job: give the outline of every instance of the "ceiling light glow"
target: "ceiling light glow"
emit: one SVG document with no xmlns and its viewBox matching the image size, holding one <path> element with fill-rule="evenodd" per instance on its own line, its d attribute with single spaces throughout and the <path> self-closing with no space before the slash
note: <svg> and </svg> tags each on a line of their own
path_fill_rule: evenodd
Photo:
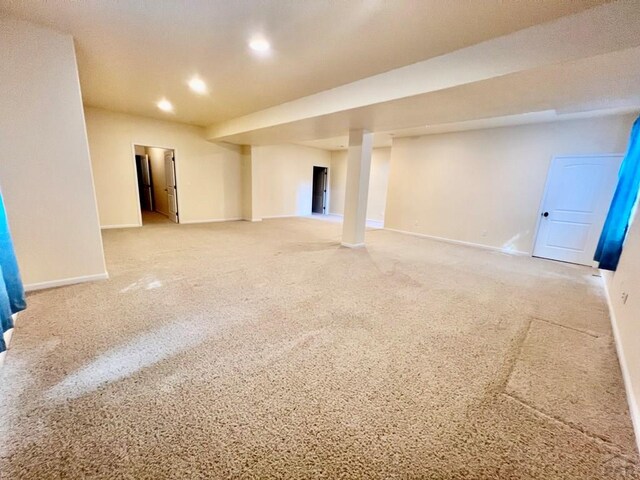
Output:
<svg viewBox="0 0 640 480">
<path fill-rule="evenodd" d="M 157 107 L 161 110 L 167 112 L 172 112 L 173 110 L 173 105 L 166 99 L 161 99 L 161 100 L 157 102 Z"/>
<path fill-rule="evenodd" d="M 254 38 L 254 39 L 250 41 L 249 46 L 251 49 L 255 51 L 260 53 L 264 53 L 269 51 L 271 47 L 269 42 L 266 40 L 262 38 Z"/>
<path fill-rule="evenodd" d="M 208 90 L 206 85 L 204 81 L 198 77 L 193 77 L 188 83 L 188 84 L 192 91 L 199 94 L 206 94 Z"/>
</svg>

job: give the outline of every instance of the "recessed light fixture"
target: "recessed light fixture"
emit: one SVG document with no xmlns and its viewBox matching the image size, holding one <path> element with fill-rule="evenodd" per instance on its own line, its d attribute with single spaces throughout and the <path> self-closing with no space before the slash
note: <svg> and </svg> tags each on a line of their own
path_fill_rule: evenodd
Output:
<svg viewBox="0 0 640 480">
<path fill-rule="evenodd" d="M 157 107 L 161 110 L 167 112 L 172 112 L 173 110 L 173 105 L 168 100 L 164 98 L 157 102 Z"/>
<path fill-rule="evenodd" d="M 260 53 L 264 53 L 268 52 L 271 48 L 270 43 L 264 38 L 259 37 L 252 39 L 249 43 L 249 47 L 254 51 Z"/>
<path fill-rule="evenodd" d="M 188 84 L 192 91 L 199 94 L 206 94 L 208 90 L 206 85 L 205 83 L 201 78 L 197 77 L 194 77 L 190 80 L 189 80 Z"/>
</svg>

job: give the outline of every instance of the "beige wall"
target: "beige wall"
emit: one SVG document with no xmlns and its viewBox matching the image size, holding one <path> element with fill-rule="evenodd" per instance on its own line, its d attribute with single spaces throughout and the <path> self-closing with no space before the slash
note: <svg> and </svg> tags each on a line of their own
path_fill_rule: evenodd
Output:
<svg viewBox="0 0 640 480">
<path fill-rule="evenodd" d="M 43 287 L 106 276 L 91 169 L 73 41 L 71 37 L 26 23 L 5 18 L 0 20 L 0 101 L 2 113 L 0 117 L 0 181 L 23 280 L 28 288 Z"/>
<path fill-rule="evenodd" d="M 372 154 L 372 160 L 368 195 L 367 214 L 367 219 L 384 223 L 391 149 L 392 148 L 374 148 Z M 342 215 L 344 210 L 344 203 L 346 183 L 347 150 L 341 150 L 332 152 L 331 161 L 331 169 L 332 171 L 330 183 L 331 187 L 331 213 Z"/>
<path fill-rule="evenodd" d="M 331 161 L 331 155 L 329 151 L 309 147 L 293 145 L 275 145 L 271 146 L 255 146 L 251 148 L 252 173 L 254 218 L 266 218 L 280 216 L 311 215 L 313 177 L 313 166 L 319 166 L 330 167 Z M 329 173 L 331 177 L 331 167 Z"/>
<path fill-rule="evenodd" d="M 545 184 L 548 167 L 553 156 L 572 154 L 624 153 L 634 115 L 624 115 L 542 124 L 499 128 L 395 139 L 392 149 L 385 226 L 389 228 L 528 253 L 532 251 L 536 230 L 538 211 Z"/>
<path fill-rule="evenodd" d="M 613 311 L 613 322 L 617 343 L 618 355 L 622 366 L 629 399 L 630 408 L 635 427 L 637 440 L 640 447 L 640 350 L 639 346 L 640 338 L 640 212 L 636 212 L 635 219 L 631 226 L 616 273 L 604 272 L 605 279 L 607 283 L 611 307 Z M 626 304 L 623 299 L 623 293 L 628 295 Z"/>
<path fill-rule="evenodd" d="M 164 157 L 166 149 L 155 147 L 146 147 L 145 152 L 149 157 L 151 168 L 152 186 L 155 204 L 153 209 L 165 215 L 169 215 L 168 200 L 168 193 L 166 189 L 165 162 L 165 157 Z"/>
<path fill-rule="evenodd" d="M 210 143 L 203 138 L 203 128 L 107 111 L 102 109 L 86 108 L 85 112 L 101 225 L 106 226 L 122 225 L 127 226 L 140 225 L 139 209 L 137 196 L 136 173 L 133 152 L 133 144 L 169 148 L 175 150 L 180 223 L 238 218 L 242 217 L 242 202 L 240 148 L 236 146 Z"/>
</svg>

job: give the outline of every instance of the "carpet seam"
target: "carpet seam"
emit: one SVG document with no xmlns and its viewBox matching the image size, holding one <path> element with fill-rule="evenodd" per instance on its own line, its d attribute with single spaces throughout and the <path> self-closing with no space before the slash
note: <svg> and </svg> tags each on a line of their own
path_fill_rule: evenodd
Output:
<svg viewBox="0 0 640 480">
<path fill-rule="evenodd" d="M 590 331 L 577 328 L 566 325 L 546 319 L 538 317 L 532 317 L 532 320 L 536 320 L 540 321 L 556 326 L 564 328 L 580 333 L 590 336 L 594 338 L 600 338 L 607 337 L 610 335 L 602 335 L 594 333 Z"/>
<path fill-rule="evenodd" d="M 511 357 L 511 361 L 507 371 L 504 377 L 500 383 L 500 387 L 497 393 L 502 393 L 506 392 L 507 385 L 512 375 L 519 358 L 520 358 L 524 344 L 529 335 L 532 327 L 533 321 L 536 317 L 529 317 L 527 325 L 517 342 L 517 346 L 514 353 Z"/>
<path fill-rule="evenodd" d="M 501 394 L 518 403 L 542 417 L 548 420 L 561 424 L 578 432 L 608 449 L 613 455 L 637 466 L 637 462 L 627 456 L 622 447 L 614 443 L 595 433 L 587 431 L 586 429 L 572 422 L 569 422 L 559 417 L 543 411 L 527 402 L 527 401 L 510 392 L 505 391 Z"/>
<path fill-rule="evenodd" d="M 575 328 L 560 324 L 538 317 L 531 316 L 526 329 L 519 339 L 517 348 L 513 357 L 499 393 L 531 410 L 544 418 L 554 421 L 579 432 L 599 444 L 601 444 L 611 452 L 611 454 L 632 464 L 637 465 L 635 461 L 628 457 L 623 451 L 623 447 L 609 441 L 595 433 L 590 432 L 578 425 L 564 420 L 541 410 L 515 395 L 507 391 L 508 384 L 512 376 L 516 365 L 522 353 L 525 342 L 530 333 L 535 320 L 562 327 L 596 338 L 602 338 L 588 332 L 579 330 Z"/>
</svg>

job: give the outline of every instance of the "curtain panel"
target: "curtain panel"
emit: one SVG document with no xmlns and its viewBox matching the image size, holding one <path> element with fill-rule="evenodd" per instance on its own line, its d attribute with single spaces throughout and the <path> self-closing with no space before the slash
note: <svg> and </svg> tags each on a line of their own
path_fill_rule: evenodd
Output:
<svg viewBox="0 0 640 480">
<path fill-rule="evenodd" d="M 10 233 L 4 204 L 1 191 L 0 193 L 0 326 L 2 334 L 13 327 L 13 322 L 12 315 L 26 308 L 26 302 L 24 290 Z M 6 346 L 2 335 L 0 335 L 0 352 L 5 350 Z"/>
<path fill-rule="evenodd" d="M 598 245 L 594 259 L 599 262 L 599 268 L 609 270 L 616 270 L 622 251 L 624 242 L 637 200 L 640 187 L 640 116 L 634 123 L 631 133 L 628 150 L 620 168 L 618 182 Z"/>
</svg>

